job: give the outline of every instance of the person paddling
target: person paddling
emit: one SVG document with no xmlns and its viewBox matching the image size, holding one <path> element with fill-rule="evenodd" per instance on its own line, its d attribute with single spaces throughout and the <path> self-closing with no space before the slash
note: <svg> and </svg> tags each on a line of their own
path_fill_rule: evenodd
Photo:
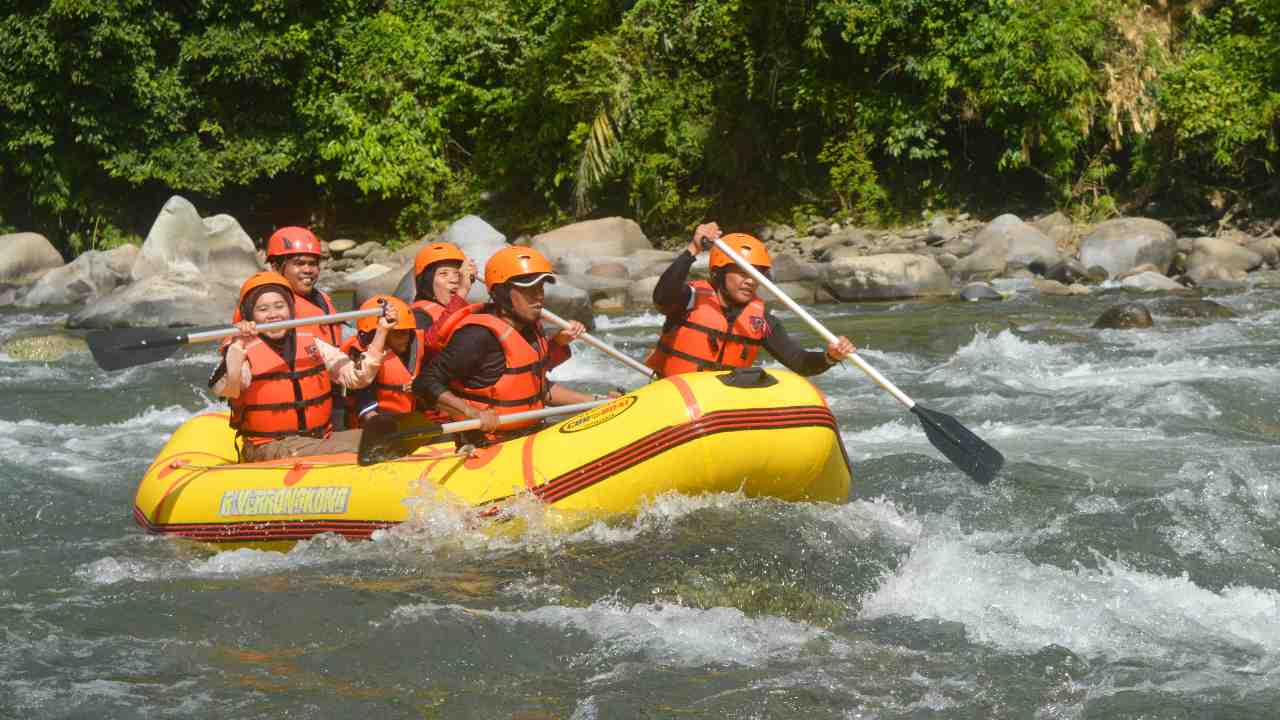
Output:
<svg viewBox="0 0 1280 720">
<path fill-rule="evenodd" d="M 368 386 L 346 394 L 347 428 L 361 428 L 364 419 L 374 412 L 401 414 L 412 412 L 416 405 L 412 384 L 420 368 L 424 349 L 419 334 L 415 314 L 408 304 L 394 295 L 380 294 L 370 298 L 361 305 L 360 310 L 372 309 L 384 305 L 393 308 L 397 320 L 387 333 L 383 361 L 376 375 Z M 357 364 L 362 362 L 383 322 L 381 317 L 365 317 L 357 321 L 357 334 L 343 342 L 341 350 Z"/>
<path fill-rule="evenodd" d="M 821 374 L 854 352 L 856 348 L 846 337 L 840 336 L 824 351 L 805 351 L 789 336 L 781 322 L 765 308 L 765 302 L 757 296 L 758 282 L 743 271 L 722 251 L 713 247 L 710 257 L 711 281 L 688 281 L 688 275 L 696 256 L 708 248 L 722 233 L 715 222 L 699 225 L 686 251 L 677 257 L 659 279 L 653 293 L 654 305 L 667 317 L 657 345 L 645 362 L 662 377 L 704 370 L 724 370 L 752 365 L 762 347 L 790 370 L 806 376 Z M 772 260 L 764 244 L 752 235 L 733 233 L 721 238 L 765 276 L 769 274 Z"/>
<path fill-rule="evenodd" d="M 256 325 L 293 318 L 296 299 L 288 279 L 272 270 L 252 275 L 240 288 L 239 316 L 246 319 L 234 323 L 241 333 L 223 348 L 223 360 L 210 378 L 212 392 L 230 400 L 232 424 L 242 442 L 240 460 L 248 463 L 295 456 L 355 452 L 359 444 L 360 430 L 334 432 L 330 419 L 333 384 L 355 390 L 367 386 L 376 376 L 382 363 L 387 335 L 399 320 L 395 305 L 385 305 L 378 327 L 359 363 L 353 362 L 345 353 L 303 328 L 258 333 Z"/>
<path fill-rule="evenodd" d="M 497 435 L 498 415 L 539 409 L 547 405 L 566 405 L 593 400 L 593 396 L 548 381 L 547 372 L 570 357 L 568 345 L 586 329 L 576 321 L 549 340 L 543 334 L 540 319 L 546 284 L 556 282 L 550 262 L 535 249 L 512 246 L 498 251 L 487 261 L 484 279 L 492 301 L 486 305 L 473 305 L 452 315 L 441 329 L 442 351 L 432 359 L 414 384 L 414 392 L 456 417 L 479 419 L 487 441 L 510 437 L 510 431 L 528 431 L 535 422 L 503 427 L 504 435 Z"/>
</svg>

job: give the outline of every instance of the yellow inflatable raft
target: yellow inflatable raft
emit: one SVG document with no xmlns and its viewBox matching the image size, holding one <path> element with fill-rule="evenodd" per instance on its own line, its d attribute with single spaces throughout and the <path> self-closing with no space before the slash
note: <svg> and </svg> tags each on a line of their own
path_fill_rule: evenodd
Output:
<svg viewBox="0 0 1280 720">
<path fill-rule="evenodd" d="M 147 532 L 221 544 L 250 545 L 296 541 L 323 533 L 336 533 L 351 538 L 368 538 L 374 531 L 396 525 L 409 517 L 409 500 L 421 496 L 427 482 L 487 515 L 500 515 L 504 504 L 519 496 L 532 496 L 558 509 L 596 515 L 634 512 L 645 501 L 667 492 L 691 494 L 727 491 L 794 501 L 844 502 L 852 481 L 835 420 L 820 392 L 810 382 L 786 370 L 772 370 L 753 376 L 730 373 L 695 373 L 660 380 L 601 406 L 531 434 L 479 450 L 478 456 L 460 457 L 452 440 L 422 447 L 410 456 L 362 468 L 352 454 L 304 457 L 271 462 L 236 464 L 235 438 L 224 412 L 195 416 L 177 429 L 143 478 L 136 494 L 134 516 Z"/>
</svg>

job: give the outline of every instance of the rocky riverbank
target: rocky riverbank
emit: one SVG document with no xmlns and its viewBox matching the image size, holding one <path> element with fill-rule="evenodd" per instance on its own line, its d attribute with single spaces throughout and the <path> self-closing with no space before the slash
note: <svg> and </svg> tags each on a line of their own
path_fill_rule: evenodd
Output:
<svg viewBox="0 0 1280 720">
<path fill-rule="evenodd" d="M 1115 286 L 1141 293 L 1186 293 L 1198 288 L 1237 288 L 1280 285 L 1280 239 L 1273 228 L 1255 234 L 1200 226 L 1180 231 L 1156 219 L 1129 216 L 1091 225 L 1074 224 L 1061 212 L 1027 220 L 1006 213 L 987 222 L 966 216 L 937 215 L 918 226 L 890 230 L 859 228 L 831 219 L 813 218 L 802 228 L 774 224 L 749 229 L 767 243 L 774 257 L 773 280 L 803 304 L 918 298 L 999 301 L 1017 293 L 1080 295 Z M 29 232 L 0 236 L 0 306 L 76 305 L 68 320 L 69 328 L 220 325 L 231 315 L 238 286 L 246 276 L 265 266 L 262 252 L 231 215 L 200 216 L 190 201 L 174 196 L 162 208 L 142 245 L 86 252 L 67 264 L 43 235 Z M 534 246 L 553 260 L 561 277 L 548 294 L 551 309 L 590 324 L 595 315 L 648 308 L 654 284 L 677 252 L 657 247 L 634 220 L 614 217 L 576 223 L 514 242 Z M 377 243 L 341 238 L 326 242 L 320 285 L 332 293 L 351 293 L 356 303 L 377 292 L 410 293 L 412 259 L 422 245 L 441 239 L 455 243 L 480 264 L 510 240 L 478 216 L 466 216 L 445 230 L 393 251 Z M 706 256 L 693 265 L 695 276 L 707 273 Z M 682 247 L 686 239 L 673 237 L 665 245 Z M 483 288 L 477 283 L 474 300 L 484 298 Z"/>
</svg>

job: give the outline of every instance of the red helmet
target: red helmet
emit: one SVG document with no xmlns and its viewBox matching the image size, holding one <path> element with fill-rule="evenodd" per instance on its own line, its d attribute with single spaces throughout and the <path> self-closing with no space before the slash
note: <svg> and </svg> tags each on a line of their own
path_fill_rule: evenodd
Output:
<svg viewBox="0 0 1280 720">
<path fill-rule="evenodd" d="M 287 226 L 277 230 L 270 236 L 267 246 L 267 258 L 269 259 L 301 254 L 307 254 L 319 256 L 322 254 L 320 241 L 311 231 L 305 228 L 296 226 Z"/>
<path fill-rule="evenodd" d="M 742 233 L 732 233 L 722 237 L 721 240 L 749 263 L 758 268 L 771 269 L 771 258 L 763 242 L 753 236 Z M 710 269 L 716 269 L 727 266 L 736 266 L 733 260 L 717 246 L 712 248 L 709 260 Z"/>
</svg>

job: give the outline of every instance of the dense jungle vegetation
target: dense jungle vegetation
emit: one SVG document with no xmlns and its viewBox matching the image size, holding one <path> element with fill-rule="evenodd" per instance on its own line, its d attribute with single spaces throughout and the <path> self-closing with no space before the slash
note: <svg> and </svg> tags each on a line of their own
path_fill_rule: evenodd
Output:
<svg viewBox="0 0 1280 720">
<path fill-rule="evenodd" d="M 652 233 L 675 232 L 708 215 L 730 223 L 809 212 L 846 214 L 861 223 L 892 222 L 934 208 L 1064 208 L 1086 218 L 1131 211 L 1159 215 L 1275 209 L 1280 147 L 1280 0 L 576 0 L 12 0 L 0 18 L 0 227 L 43 232 L 69 254 L 144 232 L 169 194 L 185 194 L 205 213 L 229 212 L 257 236 L 283 223 L 316 223 L 325 232 L 405 239 L 468 210 L 480 213 L 510 234 L 580 217 L 625 213 Z"/>
</svg>

